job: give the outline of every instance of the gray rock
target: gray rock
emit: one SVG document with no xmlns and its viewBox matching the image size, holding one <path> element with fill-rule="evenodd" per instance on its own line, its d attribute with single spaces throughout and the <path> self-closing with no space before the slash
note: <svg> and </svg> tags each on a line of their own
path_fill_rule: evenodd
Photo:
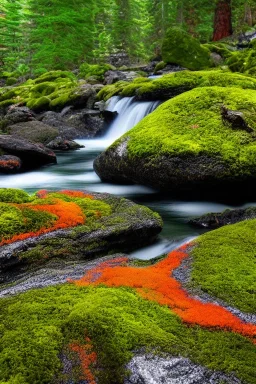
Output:
<svg viewBox="0 0 256 384">
<path fill-rule="evenodd" d="M 215 52 L 212 52 L 210 55 L 210 57 L 215 66 L 219 66 L 223 64 L 224 60 L 221 56 L 221 55 Z"/>
<path fill-rule="evenodd" d="M 5 120 L 7 125 L 10 125 L 22 122 L 25 122 L 35 120 L 35 116 L 34 112 L 27 107 L 23 106 L 22 106 L 13 105 L 9 107 L 7 113 L 4 117 L 4 121 Z"/>
<path fill-rule="evenodd" d="M 41 117 L 42 122 L 57 128 L 59 132 L 58 135 L 66 140 L 72 140 L 82 138 L 92 138 L 104 131 L 105 127 L 104 118 L 99 110 L 91 110 L 87 109 L 75 110 L 70 108 L 63 111 L 65 112 L 58 113 L 50 111 L 44 113 Z"/>
<path fill-rule="evenodd" d="M 129 378 L 125 380 L 124 384 L 201 384 L 220 384 L 224 382 L 227 384 L 241 384 L 241 381 L 232 375 L 226 375 L 220 372 L 214 372 L 202 366 L 195 364 L 187 358 L 181 357 L 175 357 L 169 356 L 161 357 L 151 354 L 137 354 L 133 358 L 127 366 L 127 369 L 131 371 L 131 374 Z"/>
<path fill-rule="evenodd" d="M 58 135 L 56 136 L 61 136 L 63 139 L 70 140 L 81 137 L 81 133 L 74 127 L 73 127 L 65 122 L 64 118 L 67 114 L 67 113 L 71 111 L 70 107 L 65 111 L 63 116 L 62 117 L 62 112 L 60 113 L 49 111 L 45 112 L 41 117 L 41 121 L 45 124 L 49 125 L 58 129 Z"/>
<path fill-rule="evenodd" d="M 10 154 L 18 157 L 22 160 L 23 168 L 28 169 L 33 169 L 42 165 L 53 163 L 57 162 L 55 154 L 50 150 L 45 147 L 41 144 L 36 144 L 31 142 L 27 140 L 21 139 L 16 138 L 10 135 L 0 135 L 0 149 L 4 151 L 6 154 Z"/>
<path fill-rule="evenodd" d="M 69 140 L 64 139 L 60 137 L 57 137 L 46 145 L 47 148 L 54 150 L 60 150 L 64 151 L 69 150 L 75 150 L 81 148 L 85 147 L 84 146 L 77 143 L 75 141 Z"/>
<path fill-rule="evenodd" d="M 221 213 L 208 213 L 197 218 L 190 220 L 189 223 L 195 226 L 203 228 L 213 229 L 218 228 L 222 226 L 236 223 L 244 220 L 255 219 L 256 217 L 256 207 L 248 207 L 250 208 L 238 209 L 228 209 Z"/>
<path fill-rule="evenodd" d="M 73 127 L 79 132 L 79 136 L 74 138 L 92 138 L 98 135 L 103 132 L 105 128 L 104 119 L 101 114 L 101 112 L 96 110 L 82 109 L 83 110 L 73 111 L 64 116 L 64 122 L 68 125 Z"/>
<path fill-rule="evenodd" d="M 57 129 L 52 126 L 48 125 L 36 120 L 32 121 L 23 122 L 12 125 L 8 127 L 8 133 L 17 138 L 28 140 L 32 141 L 36 143 L 41 143 L 45 145 L 57 137 L 59 133 L 58 129 Z"/>
</svg>

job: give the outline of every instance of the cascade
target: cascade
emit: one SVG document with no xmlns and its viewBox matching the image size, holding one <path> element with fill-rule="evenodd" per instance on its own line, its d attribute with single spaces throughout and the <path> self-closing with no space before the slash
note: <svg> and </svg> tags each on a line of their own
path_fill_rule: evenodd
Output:
<svg viewBox="0 0 256 384">
<path fill-rule="evenodd" d="M 140 121 L 146 116 L 150 113 L 155 110 L 160 103 L 159 101 L 149 101 L 145 102 L 139 101 L 135 101 L 135 97 L 127 97 L 121 98 L 117 96 L 113 96 L 108 102 L 106 110 L 113 112 L 115 111 L 119 114 L 114 120 L 110 126 L 104 138 L 104 139 L 113 141 L 117 139 L 136 125 Z"/>
</svg>

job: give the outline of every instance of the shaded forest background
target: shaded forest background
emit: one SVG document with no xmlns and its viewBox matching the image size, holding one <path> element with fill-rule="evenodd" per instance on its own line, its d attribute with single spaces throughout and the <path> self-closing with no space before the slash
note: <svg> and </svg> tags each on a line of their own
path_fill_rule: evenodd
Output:
<svg viewBox="0 0 256 384">
<path fill-rule="evenodd" d="M 134 63 L 142 63 L 159 54 L 163 37 L 169 27 L 178 27 L 188 32 L 202 42 L 220 39 L 232 33 L 237 36 L 256 24 L 256 7 L 255 0 L 146 0 L 10 0 L 2 0 L 0 8 L 0 62 L 2 69 L 10 71 L 18 70 L 21 74 L 39 75 L 50 69 L 75 69 L 84 62 L 93 63 L 106 62 L 109 54 L 117 52 L 126 52 Z"/>
</svg>

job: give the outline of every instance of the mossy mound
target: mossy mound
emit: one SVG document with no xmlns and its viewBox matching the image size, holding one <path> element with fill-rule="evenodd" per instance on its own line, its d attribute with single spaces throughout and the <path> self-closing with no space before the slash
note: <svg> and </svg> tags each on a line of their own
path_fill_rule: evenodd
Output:
<svg viewBox="0 0 256 384">
<path fill-rule="evenodd" d="M 95 81 L 103 81 L 104 79 L 104 75 L 108 70 L 112 70 L 116 68 L 109 64 L 101 64 L 103 65 L 97 64 L 92 64 L 84 63 L 80 66 L 79 71 L 79 76 L 85 79 L 90 79 L 88 78 L 93 77 L 97 80 Z"/>
<path fill-rule="evenodd" d="M 134 351 L 141 350 L 151 351 L 156 354 L 169 353 L 175 356 L 185 356 L 196 362 L 217 371 L 223 371 L 230 374 L 230 383 L 238 382 L 232 376 L 236 376 L 245 384 L 255 384 L 255 371 L 256 347 L 251 341 L 238 334 L 216 329 L 207 330 L 198 326 L 187 326 L 167 307 L 142 298 L 130 288 L 109 288 L 102 286 L 79 287 L 72 284 L 64 284 L 59 286 L 33 290 L 17 296 L 1 299 L 0 304 L 1 335 L 0 358 L 1 371 L 0 381 L 4 383 L 42 384 L 70 382 L 78 383 L 82 380 L 92 383 L 96 381 L 100 384 L 123 383 L 125 376 L 129 375 L 125 367 L 133 355 Z"/>
<path fill-rule="evenodd" d="M 208 71 L 199 71 L 195 72 L 187 71 L 183 71 L 165 75 L 163 77 L 153 80 L 142 78 L 136 78 L 133 82 L 129 83 L 123 81 L 110 85 L 105 86 L 98 94 L 98 98 L 106 100 L 115 95 L 126 96 L 136 96 L 137 99 L 142 100 L 166 100 L 186 91 L 190 90 L 197 87 L 215 86 L 226 87 L 232 87 L 248 89 L 256 89 L 256 79 L 252 77 L 219 70 L 210 70 Z"/>
<path fill-rule="evenodd" d="M 247 182 L 253 190 L 256 179 L 256 137 L 255 133 L 256 99 L 256 92 L 252 90 L 245 90 L 233 88 L 209 87 L 201 87 L 182 94 L 164 103 L 98 157 L 94 164 L 95 170 L 103 180 L 120 181 L 124 182 L 131 181 L 153 186 L 163 190 L 178 191 L 210 192 L 221 195 L 225 193 L 224 186 L 227 188 L 226 193 L 234 186 L 242 188 L 243 182 L 245 194 Z M 221 109 L 222 104 L 231 110 L 242 112 L 246 121 L 253 131 L 249 133 L 238 127 L 234 130 L 230 124 L 222 120 Z M 211 191 L 213 187 L 217 188 Z"/>
<path fill-rule="evenodd" d="M 67 105 L 71 104 L 75 100 L 80 97 L 79 92 L 79 84 L 72 72 L 62 71 L 51 71 L 46 73 L 45 73 L 34 80 L 31 79 L 20 85 L 15 87 L 5 87 L 0 89 L 0 107 L 6 107 L 13 104 L 21 103 L 26 105 L 31 109 L 37 112 L 49 109 L 60 109 Z"/>
<path fill-rule="evenodd" d="M 162 57 L 164 62 L 172 64 L 176 64 L 184 67 L 191 70 L 198 70 L 208 68 L 211 66 L 209 50 L 200 44 L 199 41 L 194 38 L 190 35 L 184 31 L 176 28 L 170 28 L 167 32 L 164 38 L 162 46 Z"/>
<path fill-rule="evenodd" d="M 192 283 L 200 287 L 204 291 L 223 300 L 227 303 L 245 312 L 256 313 L 256 302 L 255 300 L 256 284 L 255 248 L 256 244 L 255 234 L 256 226 L 256 219 L 244 221 L 236 224 L 226 226 L 203 235 L 196 240 L 196 245 L 192 252 L 193 260 Z"/>
<path fill-rule="evenodd" d="M 238 51 L 233 53 L 227 60 L 227 64 L 232 71 L 237 72 L 246 73 L 244 74 L 249 75 L 256 76 L 256 49 L 249 48 L 242 51 Z"/>
<path fill-rule="evenodd" d="M 54 192 L 40 191 L 31 196 L 24 192 L 11 189 L 0 189 L 0 203 L 1 220 L 0 243 L 1 250 L 0 255 L 0 281 L 6 281 L 15 279 L 15 274 L 12 274 L 12 269 L 20 265 L 37 266 L 56 257 L 64 262 L 65 258 L 71 260 L 87 259 L 110 252 L 129 249 L 136 249 L 144 243 L 147 244 L 153 241 L 162 228 L 162 222 L 160 216 L 147 208 L 135 204 L 127 200 L 99 194 L 90 194 L 80 191 L 66 191 Z"/>
<path fill-rule="evenodd" d="M 210 43 L 204 44 L 202 45 L 210 51 L 210 52 L 219 54 L 223 59 L 227 59 L 232 56 L 233 53 L 235 49 L 227 43 L 221 42 L 212 42 Z"/>
</svg>

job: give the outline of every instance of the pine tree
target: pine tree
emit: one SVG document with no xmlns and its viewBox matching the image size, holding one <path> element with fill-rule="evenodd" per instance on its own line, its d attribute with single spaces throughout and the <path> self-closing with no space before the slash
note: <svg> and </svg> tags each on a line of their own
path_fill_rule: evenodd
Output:
<svg viewBox="0 0 256 384">
<path fill-rule="evenodd" d="M 6 0 L 1 7 L 0 12 L 0 35 L 1 39 L 0 54 L 0 60 L 4 68 L 10 72 L 14 70 L 19 60 L 22 56 L 22 43 L 23 37 L 22 30 L 21 26 L 23 17 L 23 5 L 22 1 L 12 0 Z"/>
<path fill-rule="evenodd" d="M 31 27 L 30 38 L 33 51 L 32 61 L 35 68 L 56 69 L 71 69 L 85 59 L 93 57 L 93 47 L 95 28 L 94 22 L 95 6 L 94 0 L 88 0 L 85 2 L 81 0 L 72 1 L 68 0 L 31 0 L 30 9 L 32 13 L 32 19 L 33 23 Z"/>
</svg>

